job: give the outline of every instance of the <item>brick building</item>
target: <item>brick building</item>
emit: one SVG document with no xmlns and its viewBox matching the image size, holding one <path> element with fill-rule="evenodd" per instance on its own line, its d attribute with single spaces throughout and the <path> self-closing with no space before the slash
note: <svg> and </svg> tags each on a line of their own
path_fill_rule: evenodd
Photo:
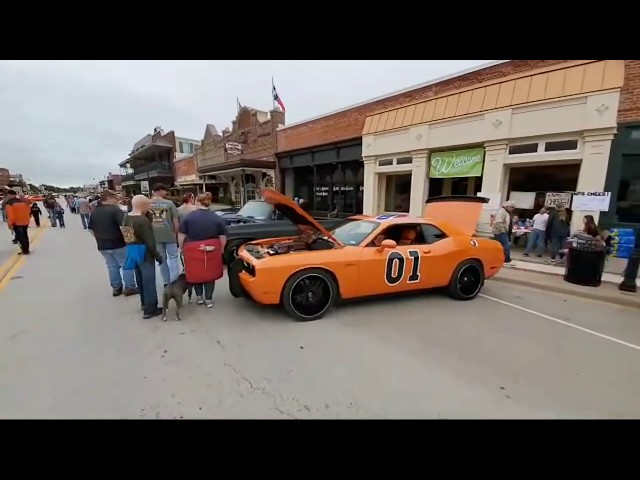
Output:
<svg viewBox="0 0 640 480">
<path fill-rule="evenodd" d="M 362 162 L 362 133 L 366 117 L 371 113 L 420 100 L 438 96 L 444 92 L 458 90 L 469 86 L 520 73 L 535 68 L 562 63 L 562 60 L 528 60 L 524 61 L 498 61 L 484 67 L 478 67 L 393 93 L 305 121 L 292 124 L 278 130 L 278 158 L 280 173 L 279 189 L 289 196 L 305 198 L 313 203 L 313 210 L 319 214 L 326 213 L 337 206 L 341 216 L 363 212 L 364 166 Z"/>
<path fill-rule="evenodd" d="M 232 123 L 232 127 L 224 129 L 220 134 L 214 125 L 207 125 L 202 143 L 195 151 L 196 171 L 203 188 L 212 193 L 215 201 L 222 202 L 231 202 L 239 206 L 257 197 L 260 187 L 274 187 L 276 162 L 275 152 L 277 127 L 285 125 L 285 113 L 276 109 L 266 112 L 247 107 L 241 107 Z"/>
<path fill-rule="evenodd" d="M 625 67 L 624 84 L 621 91 L 617 120 L 617 133 L 612 145 L 605 190 L 612 193 L 609 211 L 602 214 L 600 224 L 605 227 L 640 227 L 640 60 L 625 60 Z"/>
<path fill-rule="evenodd" d="M 195 155 L 184 156 L 175 160 L 174 165 L 175 176 L 177 191 L 181 194 L 190 193 L 197 194 L 199 184 L 196 169 Z"/>
</svg>

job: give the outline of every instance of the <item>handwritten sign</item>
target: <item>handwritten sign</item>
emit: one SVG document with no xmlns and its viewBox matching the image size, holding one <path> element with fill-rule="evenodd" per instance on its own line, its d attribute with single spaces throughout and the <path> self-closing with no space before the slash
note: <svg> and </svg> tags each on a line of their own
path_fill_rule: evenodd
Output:
<svg viewBox="0 0 640 480">
<path fill-rule="evenodd" d="M 575 192 L 573 195 L 572 208 L 573 210 L 592 211 L 609 211 L 611 192 Z"/>
<path fill-rule="evenodd" d="M 563 208 L 568 208 L 571 203 L 571 199 L 572 195 L 568 192 L 547 192 L 545 199 L 545 206 L 549 206 L 554 207 L 558 209 Z"/>
</svg>

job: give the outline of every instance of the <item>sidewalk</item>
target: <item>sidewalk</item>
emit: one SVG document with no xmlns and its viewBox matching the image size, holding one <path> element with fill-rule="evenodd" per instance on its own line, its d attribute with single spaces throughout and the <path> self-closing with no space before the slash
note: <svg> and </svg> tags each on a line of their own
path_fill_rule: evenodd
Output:
<svg viewBox="0 0 640 480">
<path fill-rule="evenodd" d="M 544 259 L 523 257 L 517 253 L 512 255 L 512 265 L 509 267 L 504 267 L 503 270 L 518 270 L 558 276 L 564 276 L 565 270 L 564 266 L 553 265 L 546 263 Z M 621 270 L 620 273 L 607 273 L 606 267 L 602 279 L 603 283 L 607 283 L 617 285 L 622 281 Z"/>
<path fill-rule="evenodd" d="M 523 256 L 524 250 L 522 249 L 512 249 L 512 259 L 518 263 L 524 262 L 529 264 L 533 264 L 537 266 L 546 266 L 559 269 L 564 273 L 564 267 L 551 265 L 549 262 L 550 258 L 547 254 L 541 258 L 537 257 L 533 254 L 528 257 Z M 627 259 L 611 257 L 606 261 L 604 270 L 605 274 L 613 275 L 616 279 L 617 283 L 627 265 Z M 532 270 L 538 271 L 536 267 L 532 267 Z"/>
<path fill-rule="evenodd" d="M 494 277 L 487 282 L 492 281 L 533 288 L 558 294 L 563 294 L 635 308 L 640 308 L 640 295 L 620 292 L 617 287 L 621 279 L 615 275 L 604 274 L 616 278 L 616 282 L 604 282 L 598 287 L 583 287 L 566 282 L 555 272 L 548 272 L 541 269 L 557 269 L 564 271 L 562 268 L 532 263 L 520 262 L 521 267 L 505 267 Z M 537 271 L 527 267 L 541 268 Z M 523 263 L 525 268 L 522 268 Z"/>
</svg>

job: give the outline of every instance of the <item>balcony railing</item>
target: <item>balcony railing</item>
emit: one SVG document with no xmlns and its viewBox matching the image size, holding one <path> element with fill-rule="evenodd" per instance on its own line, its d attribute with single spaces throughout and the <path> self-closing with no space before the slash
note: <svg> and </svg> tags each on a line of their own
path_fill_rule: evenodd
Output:
<svg viewBox="0 0 640 480">
<path fill-rule="evenodd" d="M 164 161 L 162 162 L 153 162 L 139 167 L 134 169 L 134 176 L 136 180 L 143 180 L 149 178 L 156 177 L 169 176 L 173 176 L 173 174 L 169 162 Z"/>
<path fill-rule="evenodd" d="M 121 184 L 123 184 L 135 182 L 135 178 L 133 173 L 129 173 L 121 176 Z"/>
</svg>

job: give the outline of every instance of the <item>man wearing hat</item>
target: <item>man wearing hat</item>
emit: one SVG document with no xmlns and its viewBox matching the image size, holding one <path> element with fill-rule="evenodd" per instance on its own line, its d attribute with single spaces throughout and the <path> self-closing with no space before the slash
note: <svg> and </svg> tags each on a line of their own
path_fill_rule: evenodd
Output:
<svg viewBox="0 0 640 480">
<path fill-rule="evenodd" d="M 495 219 L 492 228 L 493 238 L 499 242 L 503 247 L 506 266 L 511 264 L 510 250 L 511 244 L 512 218 L 512 213 L 516 203 L 512 201 L 504 201 L 502 206 L 495 215 Z"/>
</svg>

